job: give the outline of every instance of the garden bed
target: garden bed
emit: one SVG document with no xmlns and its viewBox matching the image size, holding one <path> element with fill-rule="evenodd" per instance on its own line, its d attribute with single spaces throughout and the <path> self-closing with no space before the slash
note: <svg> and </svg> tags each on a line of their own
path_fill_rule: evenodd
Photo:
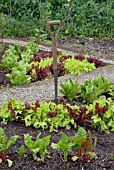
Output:
<svg viewBox="0 0 114 170">
<path fill-rule="evenodd" d="M 5 125 L 4 125 L 0 123 L 2 128 L 4 129 L 8 138 L 9 138 L 13 135 L 19 135 L 20 137 L 17 142 L 15 146 L 11 147 L 12 148 L 8 150 L 8 155 L 7 159 L 10 159 L 12 164 L 10 168 L 11 169 L 17 169 L 22 168 L 23 170 L 27 166 L 28 169 L 30 169 L 32 163 L 32 169 L 53 169 L 51 170 L 58 169 L 79 169 L 91 169 L 95 170 L 99 168 L 100 169 L 109 169 L 113 170 L 114 166 L 114 154 L 113 150 L 114 140 L 114 133 L 107 134 L 99 129 L 94 127 L 91 127 L 91 125 L 87 125 L 89 121 L 90 122 L 88 115 L 86 119 L 87 120 L 88 118 L 87 124 L 83 122 L 85 122 L 85 118 L 82 116 L 86 115 L 85 114 L 83 109 L 80 113 L 84 113 L 81 117 L 83 117 L 83 120 L 82 118 L 78 120 L 76 118 L 76 126 L 72 127 L 72 125 L 71 124 L 71 129 L 67 129 L 59 127 L 54 129 L 53 128 L 49 129 L 47 127 L 46 123 L 48 119 L 43 117 L 46 113 L 45 114 L 45 109 L 46 109 L 47 115 L 52 116 L 51 120 L 52 119 L 54 115 L 53 116 L 53 111 L 48 113 L 46 108 L 44 108 L 44 111 L 42 117 L 42 122 L 40 126 L 45 129 L 43 131 L 40 127 L 39 129 L 37 124 L 34 121 L 33 125 L 35 125 L 36 124 L 37 128 L 31 127 L 26 127 L 23 123 L 24 117 L 22 113 L 26 112 L 28 109 L 28 115 L 25 116 L 29 116 L 29 108 L 31 114 L 31 109 L 35 109 L 33 114 L 34 116 L 35 111 L 39 106 L 39 102 L 37 101 L 35 105 L 34 104 L 26 103 L 25 104 L 26 109 L 22 108 L 24 103 L 17 102 L 19 101 L 12 100 L 11 102 L 5 104 L 3 110 L 1 110 L 1 115 L 2 117 L 2 112 L 6 111 L 6 115 L 4 120 L 8 121 L 12 119 L 14 120 L 11 122 L 9 122 Z M 86 131 L 90 130 L 92 137 L 92 143 L 94 143 L 96 138 L 97 140 L 93 151 L 95 154 L 94 158 L 90 159 L 85 163 L 81 160 L 74 161 L 70 158 L 72 158 L 73 154 L 72 152 L 68 154 L 68 158 L 66 162 L 65 162 L 63 157 L 63 153 L 59 154 L 56 150 L 52 149 L 51 144 L 59 141 L 62 134 L 66 134 L 68 136 L 74 136 L 80 126 L 84 128 Z M 31 152 L 27 149 L 26 149 L 25 153 L 27 154 L 27 158 L 20 158 L 19 154 L 17 152 L 24 141 L 24 134 L 28 134 L 35 140 L 36 136 L 40 131 L 41 133 L 41 137 L 45 137 L 50 134 L 51 138 L 50 145 L 48 146 L 48 150 L 50 153 L 49 155 L 45 156 L 45 160 L 44 162 L 40 162 L 33 159 Z M 60 104 L 65 104 L 65 106 L 69 111 L 70 114 L 71 112 L 71 120 L 73 115 L 75 121 L 74 113 L 75 109 L 73 110 L 66 106 L 67 103 L 74 106 L 79 103 L 79 105 L 82 109 L 86 103 L 84 104 L 81 98 L 80 99 L 72 100 L 72 102 L 63 97 L 57 99 Z M 101 116 L 102 116 L 102 112 L 104 114 L 107 109 L 107 104 L 103 107 L 99 110 L 99 106 L 96 105 L 97 103 L 95 105 L 95 107 Z M 2 169 L 8 169 L 8 161 L 4 162 L 0 165 Z M 12 115 L 16 115 L 17 112 L 17 117 L 15 120 L 15 116 L 11 117 L 13 118 L 7 118 L 9 117 L 8 110 L 10 110 L 10 114 Z M 29 120 L 28 118 L 27 122 L 25 121 L 26 122 L 26 126 L 30 126 Z M 65 119 L 64 118 L 63 123 L 67 125 L 65 122 L 67 122 L 67 116 L 65 121 Z M 112 104 L 109 104 L 110 108 L 113 103 L 113 101 L 112 100 L 111 102 Z M 58 112 L 62 112 L 60 110 L 61 106 L 60 105 Z M 44 101 L 42 104 L 40 103 L 41 107 L 42 105 L 43 103 L 47 107 Z M 50 104 L 49 108 L 53 107 L 53 102 L 51 107 L 51 105 Z M 106 100 L 106 104 L 109 101 L 107 100 Z M 20 119 L 20 117 L 23 117 L 23 119 Z M 57 121 L 54 121 L 56 125 Z M 64 112 L 64 110 L 62 114 L 66 113 Z M 109 95 L 106 97 L 110 97 Z M 56 109 L 55 111 L 54 113 L 56 113 Z M 28 121 L 29 125 L 27 125 Z M 57 133 L 56 131 L 58 129 Z M 44 128 L 43 126 L 44 123 Z M 113 124 L 112 127 L 113 129 Z M 51 130 L 52 132 L 49 131 Z M 28 164 L 29 161 L 29 166 Z"/>
<path fill-rule="evenodd" d="M 64 128 L 59 127 L 57 132 L 50 132 L 49 129 L 41 130 L 43 129 L 36 129 L 33 127 L 25 127 L 24 123 L 19 121 L 13 120 L 15 121 L 9 122 L 7 123 L 9 124 L 4 125 L 0 123 L 0 125 L 5 131 L 8 138 L 12 136 L 13 135 L 19 135 L 20 137 L 17 141 L 16 145 L 12 146 L 9 150 L 7 159 L 9 159 L 13 162 L 10 168 L 8 166 L 8 162 L 3 162 L 0 166 L 0 168 L 5 170 L 10 169 L 14 170 L 15 169 L 26 169 L 30 170 L 35 169 L 47 170 L 49 169 L 54 170 L 58 169 L 62 170 L 65 169 L 70 170 L 68 169 L 75 170 L 83 170 L 87 169 L 98 170 L 96 169 L 103 170 L 108 169 L 113 170 L 114 168 L 114 148 L 113 150 L 114 142 L 114 133 L 106 134 L 106 133 L 99 130 L 90 126 L 84 125 L 84 123 L 68 130 Z M 27 148 L 26 150 L 26 154 L 29 155 L 25 158 L 20 158 L 18 153 L 16 152 L 23 143 L 24 139 L 24 134 L 30 133 L 29 134 L 31 135 L 32 139 L 35 139 L 37 134 L 41 131 L 41 137 L 46 137 L 47 135 L 51 135 L 51 141 L 50 143 L 54 142 L 58 142 L 62 134 L 65 134 L 73 137 L 77 131 L 80 126 L 82 126 L 86 131 L 90 129 L 93 139 L 92 137 L 93 142 L 96 135 L 97 139 L 96 147 L 94 148 L 94 152 L 98 158 L 96 159 L 89 160 L 85 163 L 84 163 L 80 160 L 74 161 L 70 158 L 73 156 L 72 153 L 69 153 L 67 162 L 64 161 L 63 154 L 60 155 L 56 150 L 52 149 L 50 145 L 49 145 L 48 149 L 50 153 L 49 155 L 45 157 L 45 161 L 43 162 L 39 162 L 34 160 L 31 153 Z M 44 100 L 53 100 L 54 96 L 54 94 L 50 99 L 50 95 L 52 95 L 52 91 L 54 92 L 53 84 L 53 80 L 46 80 L 39 82 L 29 84 L 31 85 L 13 87 L 1 90 L 1 95 L 4 99 L 1 99 L 2 103 L 6 100 L 10 100 L 12 98 L 16 96 L 17 91 L 18 91 L 18 97 L 15 98 L 17 98 L 27 102 L 33 100 L 35 101 L 36 99 L 46 101 Z M 103 72 L 106 76 L 106 72 L 108 75 L 108 79 L 113 78 L 113 72 L 112 67 L 114 66 L 105 66 L 106 69 L 99 68 L 97 73 L 97 69 L 92 71 L 93 73 L 96 77 L 101 73 Z M 92 79 L 93 75 L 91 78 L 91 73 L 86 74 L 86 79 L 84 79 L 84 76 L 68 75 L 70 76 L 63 76 L 59 78 L 59 85 L 64 79 L 64 82 L 67 78 L 71 77 L 69 78 L 75 77 L 75 80 L 79 80 L 81 83 L 87 79 Z M 59 95 L 58 98 L 66 103 L 70 102 Z M 1 82 L 7 82 L 5 84 L 9 83 L 6 78 L 1 80 L 3 81 Z M 7 73 L 2 70 L 3 76 Z M 17 90 L 21 88 L 22 93 Z M 104 72 L 101 70 L 105 70 Z M 27 96 L 28 94 L 28 98 L 26 98 Z M 36 97 L 33 95 L 37 95 Z M 4 84 L 1 83 L 3 86 Z M 76 101 L 73 102 L 76 103 Z M 32 99 L 30 98 L 33 97 Z"/>
<path fill-rule="evenodd" d="M 40 81 L 44 79 L 49 79 L 53 77 L 53 67 L 51 63 L 53 61 L 49 60 L 51 61 L 48 60 L 53 56 L 52 51 L 47 51 L 41 52 L 43 51 L 37 52 L 38 48 L 33 44 L 28 45 L 27 50 L 25 46 L 25 53 L 24 51 L 23 53 L 24 47 L 20 47 L 16 45 L 15 48 L 10 47 L 10 56 L 8 57 L 9 53 L 8 55 L 9 44 L 2 44 L 1 42 L 0 55 L 0 74 L 1 72 L 0 81 L 0 86 L 9 85 L 9 86 L 14 84 L 15 85 L 27 84 L 31 82 Z M 75 65 L 79 65 L 79 69 L 78 67 L 73 69 L 70 69 L 73 67 L 72 63 L 76 61 L 81 61 L 81 63 L 85 60 L 85 56 L 83 55 L 74 55 L 74 60 L 66 63 L 66 67 L 65 64 L 66 60 L 70 59 L 72 58 L 72 54 L 67 54 L 67 53 L 58 51 L 58 55 L 62 55 L 59 57 L 58 66 L 58 77 L 68 74 L 77 74 L 79 75 L 83 73 L 84 71 L 89 72 L 94 69 L 100 67 L 102 67 L 108 65 L 107 63 L 103 63 L 103 61 L 98 59 L 98 58 L 87 56 L 87 62 L 88 63 L 84 62 L 84 66 L 79 63 L 76 62 Z M 19 78 L 19 77 L 20 75 L 22 77 L 21 73 L 19 73 L 20 69 L 22 70 L 21 66 L 22 67 L 26 69 L 24 70 L 28 69 L 28 71 L 26 71 L 26 75 L 23 71 L 24 75 L 24 79 L 26 80 L 20 79 Z M 18 62 L 21 60 L 25 60 L 26 60 L 27 64 L 28 65 L 23 64 L 23 61 L 18 66 L 15 64 L 13 63 Z M 17 74 L 17 72 L 15 76 L 15 73 L 16 71 L 13 71 L 13 67 L 16 67 L 16 70 L 18 70 L 18 77 Z M 24 55 L 29 55 L 27 56 L 28 57 L 25 59 L 21 57 Z M 45 61 L 44 65 L 42 59 L 45 60 L 43 59 L 47 60 L 47 64 Z M 33 52 L 31 51 L 31 53 L 29 54 L 29 49 L 30 51 L 32 48 Z M 31 55 L 31 54 L 33 54 L 33 58 Z M 8 74 L 9 74 L 9 76 L 5 76 Z M 3 55 L 5 55 L 4 57 L 3 59 Z M 8 52 L 7 53 L 7 54 L 4 53 Z M 28 58 L 30 58 L 31 59 L 27 59 Z M 94 65 L 94 66 L 92 65 L 93 63 Z M 18 81 L 15 80 L 18 79 Z M 81 69 L 84 68 L 86 69 Z M 18 78 L 13 78 L 16 77 Z M 27 51 L 28 49 L 28 53 Z M 49 66 L 48 64 L 49 62 Z M 39 70 L 38 68 L 39 66 Z"/>
<path fill-rule="evenodd" d="M 25 170 L 23 169 L 32 170 L 38 170 L 36 169 L 45 170 L 58 170 L 56 169 L 65 170 L 70 170 L 68 169 L 75 170 L 83 170 L 81 169 L 88 170 L 98 170 L 96 169 L 102 170 L 106 169 L 113 170 L 114 168 L 114 154 L 113 150 L 114 142 L 114 134 L 107 134 L 91 128 L 89 129 L 98 139 L 95 151 L 93 151 L 97 154 L 98 158 L 97 160 L 93 160 L 87 163 L 83 163 L 80 161 L 73 162 L 70 157 L 73 155 L 69 155 L 68 160 L 69 161 L 65 162 L 64 163 L 63 158 L 61 158 L 57 151 L 55 151 L 50 147 L 49 146 L 50 157 L 45 158 L 45 159 L 44 163 L 33 160 L 32 154 L 27 150 L 26 153 L 28 154 L 27 158 L 23 158 L 21 159 L 17 153 L 17 151 L 19 148 L 22 143 L 23 145 L 23 135 L 27 133 L 29 133 L 34 139 L 38 133 L 41 132 L 43 138 L 44 137 L 48 135 L 51 135 L 51 142 L 55 142 L 59 141 L 60 137 L 63 133 L 67 134 L 68 136 L 72 136 L 76 133 L 77 129 L 65 130 L 64 128 L 60 128 L 58 132 L 51 132 L 50 134 L 49 130 L 36 129 L 32 127 L 25 127 L 24 123 L 16 122 L 12 122 L 5 125 L 0 125 L 2 127 L 3 127 L 6 133 L 8 138 L 12 136 L 13 135 L 20 135 L 20 137 L 15 146 L 12 147 L 8 152 L 8 159 L 10 159 L 13 163 L 11 167 L 9 169 L 8 165 L 7 161 L 0 165 L 0 169 L 5 170 L 10 170 L 8 169 L 14 170 L 15 169 L 19 170 L 20 169 Z"/>
</svg>

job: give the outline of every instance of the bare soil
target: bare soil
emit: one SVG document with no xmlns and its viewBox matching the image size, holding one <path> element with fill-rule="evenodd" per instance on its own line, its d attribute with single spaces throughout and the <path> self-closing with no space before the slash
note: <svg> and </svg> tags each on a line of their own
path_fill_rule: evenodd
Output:
<svg viewBox="0 0 114 170">
<path fill-rule="evenodd" d="M 52 147 L 47 147 L 50 153 L 50 157 L 46 157 L 44 163 L 33 160 L 32 154 L 27 150 L 26 151 L 27 157 L 21 159 L 17 153 L 17 151 L 23 142 L 23 135 L 29 133 L 32 137 L 34 140 L 36 136 L 40 131 L 42 133 L 41 137 L 44 137 L 48 135 L 51 135 L 51 142 L 55 142 L 59 141 L 60 137 L 64 133 L 68 136 L 74 136 L 77 130 L 73 128 L 69 130 L 64 129 L 60 128 L 58 132 L 51 132 L 50 134 L 49 130 L 36 129 L 32 127 L 25 127 L 24 123 L 16 122 L 11 122 L 6 125 L 4 125 L 0 124 L 1 127 L 4 128 L 8 138 L 12 136 L 13 135 L 19 135 L 20 137 L 17 141 L 16 145 L 13 146 L 9 149 L 8 154 L 8 159 L 10 159 L 13 163 L 13 164 L 9 169 L 7 161 L 2 163 L 2 165 L 0 165 L 0 169 L 3 170 L 10 170 L 8 169 L 15 170 L 21 170 L 19 169 L 26 170 L 38 170 L 36 169 L 45 170 L 73 170 L 103 170 L 107 169 L 112 170 L 114 169 L 114 133 L 110 134 L 106 134 L 97 130 L 90 128 L 89 129 L 92 132 L 92 135 L 97 137 L 98 139 L 95 151 L 93 151 L 97 154 L 98 158 L 97 160 L 91 160 L 91 161 L 87 163 L 83 163 L 80 161 L 73 162 L 71 159 L 72 154 L 69 154 L 68 161 L 66 162 L 63 161 L 63 157 L 60 157 L 60 156 L 57 151 L 51 148 Z M 85 130 L 89 128 L 85 127 Z"/>
<path fill-rule="evenodd" d="M 98 159 L 94 160 L 94 159 L 86 163 L 83 163 L 79 160 L 75 162 L 74 163 L 71 159 L 72 153 L 68 155 L 68 161 L 66 162 L 63 161 L 63 156 L 64 155 L 60 156 L 57 151 L 51 148 L 51 146 L 48 147 L 49 153 L 50 151 L 50 155 L 48 158 L 46 155 L 44 163 L 42 162 L 38 162 L 33 159 L 32 154 L 28 151 L 30 150 L 26 150 L 27 157 L 21 159 L 18 154 L 17 151 L 21 145 L 24 141 L 23 138 L 24 134 L 28 133 L 32 136 L 33 140 L 40 131 L 41 133 L 41 137 L 44 137 L 48 135 L 51 135 L 51 143 L 59 141 L 60 137 L 64 133 L 69 136 L 74 136 L 74 135 L 77 131 L 78 130 L 73 128 L 69 130 L 63 129 L 65 128 L 60 128 L 58 132 L 49 132 L 49 130 L 36 129 L 32 127 L 25 127 L 25 126 L 22 122 L 18 122 L 14 121 L 12 122 L 7 123 L 9 124 L 4 125 L 0 123 L 0 127 L 1 127 L 5 130 L 7 137 L 8 138 L 12 136 L 13 135 L 19 135 L 20 137 L 17 141 L 16 145 L 13 146 L 9 149 L 8 154 L 8 159 L 10 159 L 13 163 L 11 167 L 9 169 L 8 165 L 8 161 L 4 162 L 0 165 L 0 169 L 3 170 L 21 170 L 19 169 L 26 170 L 113 170 L 114 168 L 114 133 L 108 134 L 105 133 L 91 127 L 83 126 L 86 130 L 90 130 L 94 138 L 95 135 L 98 139 L 96 147 L 94 151 L 97 155 Z M 110 54 L 114 54 L 112 46 L 113 48 L 114 46 L 114 41 L 113 43 L 109 41 L 104 45 L 103 46 L 101 41 L 98 42 L 99 46 L 99 49 L 101 52 L 104 47 L 106 51 L 111 45 L 111 47 L 109 51 Z M 3 68 L 1 68 L 0 66 L 0 86 L 8 85 L 9 81 L 5 76 L 6 72 Z M 1 48 L 0 55 L 0 61 L 1 63 L 1 58 L 7 48 L 7 46 L 5 46 L 5 48 L 0 47 Z M 72 42 L 74 45 L 74 40 L 71 41 L 71 39 L 68 41 L 67 39 L 67 44 L 69 41 L 69 45 Z M 82 38 L 83 41 L 87 43 L 87 41 L 83 39 Z M 79 41 L 76 38 L 75 41 Z"/>
<path fill-rule="evenodd" d="M 79 49 L 80 49 L 88 51 L 88 52 L 93 51 L 99 52 L 105 54 L 111 55 L 114 56 L 114 40 L 105 40 L 99 41 L 101 40 L 95 40 L 91 38 L 86 39 L 80 38 L 70 38 L 68 39 L 64 39 L 60 41 L 59 40 L 59 45 L 66 47 L 71 47 L 73 51 L 74 50 L 78 48 Z"/>
<path fill-rule="evenodd" d="M 0 66 L 0 87 L 4 86 L 5 85 L 10 83 L 9 79 L 6 77 L 7 71 Z M 0 44 L 0 63 L 1 65 L 2 57 L 7 49 L 8 49 L 8 45 L 6 45 Z"/>
</svg>

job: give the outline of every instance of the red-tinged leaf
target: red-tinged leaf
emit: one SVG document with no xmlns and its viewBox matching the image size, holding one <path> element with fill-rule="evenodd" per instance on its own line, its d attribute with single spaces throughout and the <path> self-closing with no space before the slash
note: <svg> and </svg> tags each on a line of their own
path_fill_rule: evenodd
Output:
<svg viewBox="0 0 114 170">
<path fill-rule="evenodd" d="M 78 55 L 74 57 L 77 61 L 78 60 L 82 61 L 86 58 L 82 57 L 84 56 Z"/>
<path fill-rule="evenodd" d="M 40 105 L 39 101 L 37 101 L 36 100 L 35 105 L 37 108 L 41 106 Z"/>
<path fill-rule="evenodd" d="M 92 121 L 88 119 L 83 119 L 83 122 L 89 125 L 93 124 L 92 123 Z"/>
<path fill-rule="evenodd" d="M 30 110 L 30 104 L 29 103 L 25 103 L 25 106 L 26 110 Z"/>
<path fill-rule="evenodd" d="M 104 63 L 101 61 L 95 58 L 87 58 L 87 61 L 91 63 L 95 63 L 94 64 L 96 68 L 104 66 Z"/>
<path fill-rule="evenodd" d="M 68 56 L 62 56 L 59 60 L 60 63 L 64 63 L 65 60 L 73 57 L 70 55 L 66 55 Z"/>
</svg>

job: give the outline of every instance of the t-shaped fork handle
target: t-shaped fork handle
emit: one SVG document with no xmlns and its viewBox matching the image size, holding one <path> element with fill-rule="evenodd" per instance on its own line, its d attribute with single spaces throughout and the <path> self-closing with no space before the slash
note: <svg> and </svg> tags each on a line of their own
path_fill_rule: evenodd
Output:
<svg viewBox="0 0 114 170">
<path fill-rule="evenodd" d="M 59 21 L 61 20 L 55 20 L 53 21 L 48 21 L 47 24 L 47 29 L 50 35 L 52 41 L 52 45 L 53 57 L 53 62 L 54 76 L 55 90 L 55 101 L 57 101 L 58 87 L 58 81 L 57 66 L 57 40 L 60 29 L 61 22 Z M 58 25 L 58 29 L 55 35 L 55 37 L 53 36 L 51 31 L 50 27 L 54 25 Z"/>
</svg>

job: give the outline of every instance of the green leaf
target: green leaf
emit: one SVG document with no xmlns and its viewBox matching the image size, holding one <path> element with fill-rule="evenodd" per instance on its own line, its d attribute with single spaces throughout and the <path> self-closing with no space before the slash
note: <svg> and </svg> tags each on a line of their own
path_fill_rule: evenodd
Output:
<svg viewBox="0 0 114 170">
<path fill-rule="evenodd" d="M 77 95 L 80 90 L 80 86 L 78 82 L 74 82 L 73 80 L 69 78 L 69 80 L 68 78 L 64 84 L 60 84 L 61 89 L 59 89 L 60 94 L 61 93 L 71 101 L 74 99 L 75 99 L 79 96 Z"/>
<path fill-rule="evenodd" d="M 30 135 L 28 134 L 24 134 L 24 142 L 27 147 L 31 150 L 33 147 L 34 149 L 34 143 L 31 139 Z"/>
<path fill-rule="evenodd" d="M 101 121 L 101 119 L 98 115 L 98 114 L 94 115 L 90 118 L 93 120 L 94 124 L 95 124 Z"/>
<path fill-rule="evenodd" d="M 72 74 L 76 74 L 80 75 L 84 72 L 82 71 L 87 71 L 88 72 L 94 69 L 95 69 L 95 67 L 93 63 L 90 63 L 86 60 L 81 61 L 79 60 L 74 59 L 74 57 L 70 58 L 66 60 L 65 61 L 65 68 L 67 69 L 68 73 Z"/>
<path fill-rule="evenodd" d="M 22 157 L 26 157 L 27 155 L 25 153 L 25 146 L 23 145 L 22 144 L 17 152 L 20 156 L 22 159 Z"/>
<path fill-rule="evenodd" d="M 71 159 L 74 161 L 77 161 L 78 157 L 77 156 L 73 156 Z"/>
<path fill-rule="evenodd" d="M 19 135 L 14 135 L 16 136 L 12 136 L 7 142 L 6 147 L 8 150 L 9 148 L 10 147 L 15 144 L 17 140 L 19 137 Z"/>
<path fill-rule="evenodd" d="M 67 137 L 66 134 L 62 134 L 61 139 L 56 143 L 52 143 L 51 146 L 52 148 L 56 149 L 60 152 L 61 151 L 63 151 L 64 155 L 64 160 L 67 161 L 68 153 L 72 151 L 72 148 L 73 144 L 70 137 Z"/>
<path fill-rule="evenodd" d="M 37 136 L 35 141 L 33 142 L 31 139 L 30 135 L 29 134 L 25 134 L 24 136 L 24 140 L 25 144 L 29 149 L 32 153 L 33 154 L 33 158 L 38 161 L 43 161 L 44 163 L 44 157 L 46 153 L 48 153 L 46 149 L 47 145 L 48 146 L 50 142 L 50 136 L 47 136 L 44 138 L 39 139 L 39 138 L 41 134 L 40 132 Z M 41 159 L 38 158 L 37 153 L 39 153 L 41 158 Z"/>
<path fill-rule="evenodd" d="M 57 149 L 58 151 L 58 144 L 56 143 L 52 143 L 51 146 L 53 149 Z"/>
<path fill-rule="evenodd" d="M 80 149 L 81 145 L 85 142 L 87 137 L 86 132 L 82 127 L 79 127 L 78 131 L 75 135 L 74 140 L 74 146 L 77 147 L 78 151 Z"/>
<path fill-rule="evenodd" d="M 104 94 L 106 92 L 110 91 L 110 87 L 111 87 L 110 81 L 109 81 L 106 79 L 101 75 L 102 76 L 100 76 L 96 78 L 92 81 L 93 80 L 86 80 L 82 86 L 81 84 L 81 95 L 84 100 L 90 103 L 94 102 L 93 101 L 98 99 L 100 95 Z M 101 100 L 103 99 L 104 101 L 103 96 Z"/>
<path fill-rule="evenodd" d="M 0 127 L 0 144 L 5 144 L 7 140 L 6 137 L 6 135 L 4 129 Z"/>
</svg>

